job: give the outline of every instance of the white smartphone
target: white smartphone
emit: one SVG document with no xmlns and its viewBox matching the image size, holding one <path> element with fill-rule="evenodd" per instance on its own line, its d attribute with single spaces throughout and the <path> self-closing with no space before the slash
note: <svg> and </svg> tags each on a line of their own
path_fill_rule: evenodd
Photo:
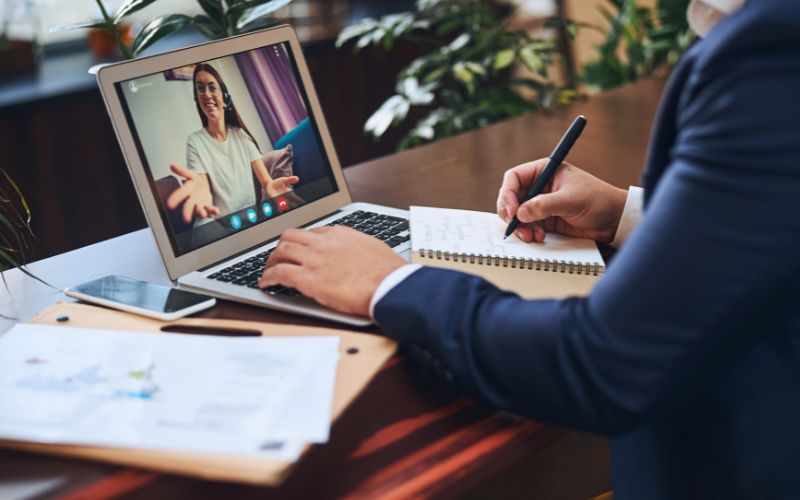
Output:
<svg viewBox="0 0 800 500">
<path fill-rule="evenodd" d="M 174 320 L 214 306 L 216 302 L 214 298 L 207 296 L 177 289 L 172 287 L 154 284 L 117 275 L 110 275 L 98 279 L 83 283 L 65 290 L 66 295 L 80 300 L 166 321 Z"/>
</svg>

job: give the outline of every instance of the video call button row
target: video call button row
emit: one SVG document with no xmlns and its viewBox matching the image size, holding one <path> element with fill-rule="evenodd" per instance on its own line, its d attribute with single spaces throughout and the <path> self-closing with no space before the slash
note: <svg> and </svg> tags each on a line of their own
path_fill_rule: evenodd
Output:
<svg viewBox="0 0 800 500">
<path fill-rule="evenodd" d="M 269 219 L 276 213 L 272 203 L 268 201 L 261 203 L 261 212 L 264 218 L 265 219 Z M 237 213 L 230 216 L 229 220 L 230 226 L 235 230 L 242 229 L 244 222 L 241 215 Z M 243 215 L 250 224 L 254 224 L 258 222 L 259 216 L 256 208 L 248 208 Z M 288 200 L 284 197 L 279 197 L 274 202 L 279 212 L 282 213 L 289 210 L 289 205 Z"/>
</svg>

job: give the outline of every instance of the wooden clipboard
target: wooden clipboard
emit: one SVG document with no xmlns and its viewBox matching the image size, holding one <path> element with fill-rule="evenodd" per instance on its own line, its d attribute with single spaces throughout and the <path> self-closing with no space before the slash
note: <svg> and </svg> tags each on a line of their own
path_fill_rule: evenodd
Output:
<svg viewBox="0 0 800 500">
<path fill-rule="evenodd" d="M 164 326 L 177 326 L 259 331 L 263 336 L 297 336 L 334 335 L 340 337 L 340 359 L 337 370 L 332 413 L 334 422 L 367 385 L 385 363 L 396 351 L 396 343 L 390 339 L 374 335 L 323 328 L 242 321 L 189 318 L 171 322 L 162 322 L 135 315 L 82 304 L 61 302 L 49 307 L 29 320 L 30 323 L 58 325 L 76 327 L 150 332 L 161 331 Z M 42 444 L 0 440 L 0 447 L 93 460 L 206 479 L 277 487 L 283 482 L 295 464 L 264 459 L 223 455 L 154 451 L 125 448 Z M 66 315 L 70 320 L 59 322 L 55 319 Z M 311 446 L 306 446 L 303 455 L 308 452 Z M 348 354 L 354 347 L 358 353 Z"/>
</svg>

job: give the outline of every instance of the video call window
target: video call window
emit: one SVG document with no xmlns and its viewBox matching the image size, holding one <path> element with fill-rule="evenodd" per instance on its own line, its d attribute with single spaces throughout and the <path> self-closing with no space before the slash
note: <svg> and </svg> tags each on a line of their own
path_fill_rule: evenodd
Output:
<svg viewBox="0 0 800 500">
<path fill-rule="evenodd" d="M 117 90 L 147 174 L 176 257 L 279 216 L 298 207 L 335 193 L 338 189 L 315 122 L 309 115 L 308 98 L 298 76 L 296 64 L 285 43 L 185 66 L 118 83 Z"/>
</svg>

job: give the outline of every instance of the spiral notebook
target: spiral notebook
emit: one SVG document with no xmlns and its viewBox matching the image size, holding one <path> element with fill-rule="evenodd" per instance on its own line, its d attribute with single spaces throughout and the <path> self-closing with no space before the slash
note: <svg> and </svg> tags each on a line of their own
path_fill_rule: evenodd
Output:
<svg viewBox="0 0 800 500">
<path fill-rule="evenodd" d="M 587 295 L 604 271 L 604 262 L 594 241 L 572 238 L 556 234 L 548 234 L 544 243 L 526 243 L 514 236 L 504 239 L 505 224 L 493 213 L 441 208 L 411 206 L 410 221 L 412 252 L 412 262 L 431 266 L 456 270 L 481 276 L 502 289 L 514 292 L 525 298 L 559 298 L 578 295 Z"/>
</svg>

